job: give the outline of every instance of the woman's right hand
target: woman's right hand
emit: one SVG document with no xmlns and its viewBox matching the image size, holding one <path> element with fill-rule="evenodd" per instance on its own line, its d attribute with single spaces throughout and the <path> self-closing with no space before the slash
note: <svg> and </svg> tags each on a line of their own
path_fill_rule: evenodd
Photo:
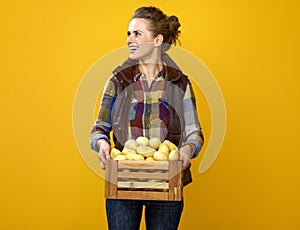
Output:
<svg viewBox="0 0 300 230">
<path fill-rule="evenodd" d="M 97 146 L 99 150 L 98 157 L 100 161 L 100 165 L 102 169 L 105 169 L 106 163 L 106 159 L 110 159 L 111 158 L 110 155 L 111 146 L 110 145 L 105 139 L 99 139 L 97 142 Z"/>
</svg>

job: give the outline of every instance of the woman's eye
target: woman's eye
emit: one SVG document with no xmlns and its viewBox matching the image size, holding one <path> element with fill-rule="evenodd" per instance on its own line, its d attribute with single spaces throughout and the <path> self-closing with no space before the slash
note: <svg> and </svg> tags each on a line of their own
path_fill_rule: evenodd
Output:
<svg viewBox="0 0 300 230">
<path fill-rule="evenodd" d="M 135 37 L 141 36 L 142 34 L 142 33 L 135 31 L 133 33 Z M 128 38 L 132 33 L 128 31 L 127 34 Z"/>
</svg>

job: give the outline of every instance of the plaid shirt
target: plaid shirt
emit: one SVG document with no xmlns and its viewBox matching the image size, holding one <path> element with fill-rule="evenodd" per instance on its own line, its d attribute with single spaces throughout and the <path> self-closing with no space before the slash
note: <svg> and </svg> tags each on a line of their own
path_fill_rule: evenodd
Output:
<svg viewBox="0 0 300 230">
<path fill-rule="evenodd" d="M 146 77 L 140 72 L 138 67 L 135 67 L 135 73 L 133 89 L 134 94 L 131 102 L 131 106 L 128 127 L 128 139 L 135 139 L 140 136 L 144 136 L 149 138 L 156 137 L 161 138 L 159 139 L 164 140 L 167 134 L 169 121 L 169 116 L 168 105 L 166 99 L 166 92 L 165 90 L 166 82 L 164 78 L 165 73 L 164 69 L 159 73 L 155 77 L 149 87 Z"/>
<path fill-rule="evenodd" d="M 149 138 L 154 137 L 158 137 L 163 141 L 167 135 L 169 124 L 169 116 L 168 101 L 166 94 L 165 65 L 162 71 L 157 74 L 149 87 L 146 77 L 139 71 L 138 65 L 134 67 L 134 73 L 133 96 L 131 100 L 131 104 L 128 122 L 128 139 L 135 139 L 140 136 L 145 136 Z M 198 119 L 197 112 L 193 104 L 194 94 L 190 84 L 187 85 L 183 100 L 185 129 L 184 136 L 184 143 L 192 143 L 196 147 L 192 157 L 197 156 L 203 144 L 203 138 L 200 125 Z M 98 151 L 96 144 L 98 139 L 103 138 L 110 142 L 110 139 L 108 134 L 111 130 L 111 109 L 116 98 L 116 92 L 115 85 L 112 77 L 107 83 L 105 87 L 101 103 L 99 115 L 95 125 L 101 126 L 100 130 L 104 130 L 92 133 L 91 146 L 95 151 Z"/>
</svg>

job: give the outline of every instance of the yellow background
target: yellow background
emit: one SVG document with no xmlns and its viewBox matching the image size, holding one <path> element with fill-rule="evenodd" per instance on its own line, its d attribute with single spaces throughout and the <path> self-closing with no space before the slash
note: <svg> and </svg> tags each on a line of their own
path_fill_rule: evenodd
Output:
<svg viewBox="0 0 300 230">
<path fill-rule="evenodd" d="M 197 173 L 201 156 L 193 162 L 194 183 L 185 188 L 185 208 L 179 229 L 245 230 L 260 229 L 300 229 L 300 146 L 300 116 L 299 25 L 299 1 L 237 0 L 196 0 L 124 1 L 32 0 L 20 1 L 0 1 L 1 44 L 0 93 L 1 98 L 0 223 L 0 230 L 58 230 L 107 229 L 104 202 L 104 181 L 89 169 L 80 156 L 73 136 L 72 123 L 72 107 L 77 87 L 89 67 L 107 53 L 124 46 L 129 18 L 137 7 L 144 5 L 156 5 L 169 14 L 178 15 L 182 25 L 181 47 L 193 53 L 207 65 L 216 78 L 223 93 L 227 111 L 227 131 L 223 147 L 214 165 L 204 174 Z M 203 111 L 201 119 L 205 134 L 209 133 L 209 113 Z"/>
</svg>

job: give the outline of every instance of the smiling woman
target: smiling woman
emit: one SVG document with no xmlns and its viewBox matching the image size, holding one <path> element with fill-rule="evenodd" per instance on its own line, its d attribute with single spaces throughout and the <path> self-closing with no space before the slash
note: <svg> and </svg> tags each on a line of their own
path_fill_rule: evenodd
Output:
<svg viewBox="0 0 300 230">
<path fill-rule="evenodd" d="M 125 143 L 129 140 L 135 140 L 141 137 L 152 138 L 158 138 L 161 142 L 169 141 L 178 146 L 178 154 L 183 166 L 183 186 L 191 183 L 190 160 L 197 156 L 203 144 L 203 136 L 196 109 L 196 102 L 192 86 L 187 76 L 180 70 L 176 64 L 165 52 L 178 41 L 180 23 L 176 16 L 167 17 L 160 9 L 153 7 L 142 7 L 136 10 L 129 24 L 127 35 L 127 44 L 129 52 L 129 58 L 120 66 L 116 68 L 108 81 L 104 90 L 98 117 L 91 131 L 91 148 L 98 152 L 101 167 L 105 170 L 106 160 L 110 158 L 111 144 L 110 135 L 112 131 L 115 148 L 123 151 Z M 145 213 L 147 229 L 155 229 L 174 230 L 178 228 L 183 206 L 183 201 L 124 200 L 116 199 L 106 199 L 106 207 L 109 229 L 122 229 L 139 230 L 143 206 L 145 206 Z"/>
</svg>

